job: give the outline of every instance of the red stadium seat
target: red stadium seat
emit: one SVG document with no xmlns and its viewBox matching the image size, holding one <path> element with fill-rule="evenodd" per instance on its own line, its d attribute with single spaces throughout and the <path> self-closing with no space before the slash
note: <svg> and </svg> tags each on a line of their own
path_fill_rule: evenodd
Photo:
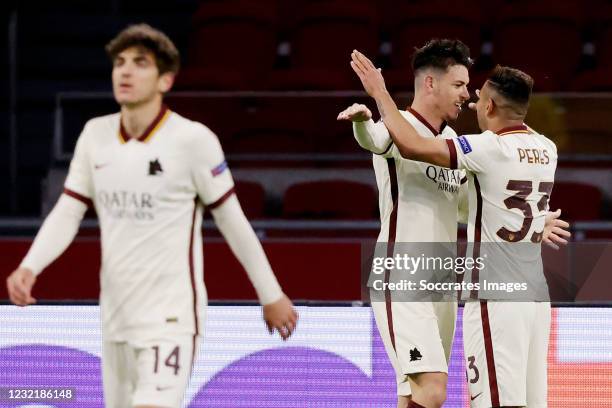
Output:
<svg viewBox="0 0 612 408">
<path fill-rule="evenodd" d="M 571 91 L 588 92 L 612 92 L 612 77 L 610 73 L 612 69 L 612 62 L 608 65 L 603 65 L 596 69 L 583 72 L 575 78 L 571 85 Z"/>
<path fill-rule="evenodd" d="M 314 150 L 312 141 L 306 138 L 300 129 L 278 129 L 273 127 L 259 128 L 254 128 L 251 126 L 233 135 L 229 150 L 230 154 L 257 154 L 264 155 L 269 153 L 282 154 L 302 154 L 313 153 Z M 265 156 L 260 157 L 265 161 Z"/>
<path fill-rule="evenodd" d="M 604 154 L 612 152 L 612 131 L 605 119 L 612 111 L 612 99 L 608 98 L 566 98 L 563 102 L 563 106 L 565 111 L 564 115 L 565 119 L 563 123 L 569 139 L 563 150 L 575 154 Z"/>
<path fill-rule="evenodd" d="M 562 211 L 562 218 L 571 221 L 584 221 L 597 220 L 601 218 L 602 193 L 597 187 L 586 184 L 574 182 L 556 182 L 551 195 L 550 205 L 550 209 L 554 211 L 560 208 Z"/>
<path fill-rule="evenodd" d="M 182 88 L 215 89 L 255 89 L 263 87 L 262 77 L 274 66 L 277 54 L 276 3 L 272 1 L 254 2 L 238 0 L 234 1 L 203 2 L 193 18 L 193 30 L 191 35 L 186 67 L 177 79 L 177 87 Z"/>
<path fill-rule="evenodd" d="M 495 26 L 493 55 L 495 62 L 524 70 L 535 79 L 534 90 L 539 91 L 556 91 L 568 88 L 568 82 L 577 71 L 582 53 L 582 46 L 579 29 L 582 21 L 581 8 L 574 3 L 523 2 L 518 5 L 510 3 L 505 5 L 501 10 Z"/>
<path fill-rule="evenodd" d="M 248 219 L 259 219 L 264 218 L 265 208 L 265 189 L 258 183 L 249 181 L 237 180 L 235 183 L 235 189 L 236 195 L 245 214 Z M 212 219 L 212 215 L 209 209 L 205 207 L 204 219 Z"/>
<path fill-rule="evenodd" d="M 366 2 L 357 2 L 349 6 L 346 1 L 315 1 L 302 3 L 296 12 L 290 33 L 291 41 L 291 70 L 276 70 L 273 74 L 271 85 L 276 89 L 355 89 L 360 86 L 349 65 L 351 51 L 356 48 L 373 58 L 377 56 L 379 37 L 375 6 Z"/>
<path fill-rule="evenodd" d="M 343 219 L 371 219 L 375 217 L 376 205 L 376 193 L 370 185 L 351 181 L 339 180 L 319 181 L 298 183 L 289 187 L 284 195 L 283 204 L 283 217 L 288 218 Z"/>
<path fill-rule="evenodd" d="M 595 68 L 584 72 L 572 83 L 572 90 L 590 92 L 595 91 L 612 92 L 612 80 L 609 73 L 612 69 L 612 4 L 609 2 L 600 4 L 597 8 L 588 9 L 589 19 L 588 25 L 593 33 L 594 56 Z"/>
<path fill-rule="evenodd" d="M 415 47 L 420 47 L 433 38 L 442 38 L 459 39 L 469 46 L 472 56 L 475 57 L 479 54 L 481 42 L 481 35 L 480 28 L 482 20 L 477 10 L 466 7 L 449 7 L 447 2 L 424 2 L 418 1 L 416 2 L 403 2 L 393 11 L 393 15 L 388 17 L 390 26 L 390 40 L 392 45 L 391 64 L 393 68 L 404 68 L 411 67 L 411 60 Z"/>
<path fill-rule="evenodd" d="M 597 62 L 599 66 L 605 66 L 609 68 L 612 67 L 612 6 L 608 8 L 609 12 L 607 15 L 609 19 L 601 22 L 601 30 L 598 39 L 596 43 L 596 52 Z"/>
<path fill-rule="evenodd" d="M 265 199 L 265 192 L 263 187 L 259 183 L 250 181 L 236 181 L 235 186 L 237 196 L 244 211 L 248 219 L 259 219 L 264 217 Z"/>
<path fill-rule="evenodd" d="M 262 98 L 246 99 L 242 101 L 241 107 L 234 112 L 232 119 L 235 125 L 231 135 L 227 151 L 232 154 L 239 154 L 256 153 L 260 154 L 273 153 L 283 154 L 308 153 L 313 153 L 313 145 L 308 132 L 312 118 L 307 110 L 300 108 L 301 99 L 297 98 L 298 104 L 292 99 L 270 97 L 272 98 Z"/>
<path fill-rule="evenodd" d="M 170 94 L 166 99 L 166 104 L 173 110 L 191 120 L 197 121 L 202 123 L 214 132 L 219 138 L 223 147 L 227 152 L 232 135 L 242 127 L 241 121 L 244 109 L 239 98 L 227 97 L 223 98 L 190 96 L 178 96 Z"/>
<path fill-rule="evenodd" d="M 385 79 L 390 88 L 395 91 L 413 90 L 412 56 L 416 48 L 423 46 L 426 42 L 434 38 L 443 38 L 458 39 L 469 45 L 472 58 L 476 58 L 479 54 L 481 46 L 481 29 L 483 22 L 480 13 L 481 7 L 474 7 L 474 3 L 467 0 L 456 2 L 450 8 L 448 2 L 439 0 L 420 0 L 410 1 L 390 0 L 385 10 L 386 14 L 384 18 L 386 29 L 391 47 L 389 58 L 390 68 L 385 70 Z"/>
</svg>

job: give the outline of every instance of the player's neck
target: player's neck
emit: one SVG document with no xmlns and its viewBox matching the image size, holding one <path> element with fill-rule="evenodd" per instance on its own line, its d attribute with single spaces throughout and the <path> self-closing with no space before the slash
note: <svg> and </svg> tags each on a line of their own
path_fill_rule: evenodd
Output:
<svg viewBox="0 0 612 408">
<path fill-rule="evenodd" d="M 523 125 L 524 124 L 523 120 L 511 120 L 503 119 L 501 120 L 490 120 L 487 125 L 488 130 L 489 130 L 493 132 L 497 132 L 503 129 L 519 126 Z"/>
<path fill-rule="evenodd" d="M 440 129 L 444 120 L 440 115 L 436 113 L 435 108 L 429 105 L 421 99 L 415 96 L 415 98 L 412 103 L 410 107 L 419 114 L 435 129 Z"/>
<path fill-rule="evenodd" d="M 129 106 L 125 105 L 121 107 L 121 122 L 127 133 L 131 137 L 139 137 L 149 126 L 155 119 L 161 110 L 162 104 L 161 98 L 155 98 L 155 99 L 147 103 L 136 105 L 138 106 Z"/>
</svg>

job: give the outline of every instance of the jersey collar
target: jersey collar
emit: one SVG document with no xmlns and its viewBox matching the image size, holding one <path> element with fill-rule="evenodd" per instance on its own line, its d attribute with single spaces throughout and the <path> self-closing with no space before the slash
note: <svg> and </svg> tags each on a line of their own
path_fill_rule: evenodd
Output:
<svg viewBox="0 0 612 408">
<path fill-rule="evenodd" d="M 146 142 L 150 140 L 153 135 L 163 124 L 171 112 L 166 105 L 162 105 L 160 111 L 149 126 L 145 130 L 136 140 L 140 142 Z M 127 132 L 123 125 L 123 124 L 120 118 L 119 140 L 120 139 L 121 144 L 125 143 L 131 139 L 131 136 Z"/>
<path fill-rule="evenodd" d="M 409 112 L 413 115 L 432 132 L 433 135 L 436 136 L 442 133 L 442 132 L 447 125 L 447 121 L 443 121 L 438 132 L 424 117 L 412 108 L 408 106 L 407 111 Z"/>
<path fill-rule="evenodd" d="M 524 124 L 522 125 L 507 127 L 503 128 L 495 132 L 498 136 L 502 136 L 512 134 L 528 134 L 529 132 L 528 127 Z"/>
</svg>

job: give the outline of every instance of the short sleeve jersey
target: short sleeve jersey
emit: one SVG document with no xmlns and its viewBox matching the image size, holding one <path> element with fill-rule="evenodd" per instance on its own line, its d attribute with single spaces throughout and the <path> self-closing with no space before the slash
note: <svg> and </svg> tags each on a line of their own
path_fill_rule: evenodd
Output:
<svg viewBox="0 0 612 408">
<path fill-rule="evenodd" d="M 482 247 L 491 250 L 495 247 L 500 248 L 511 258 L 504 261 L 504 265 L 511 265 L 514 271 L 536 269 L 537 274 L 543 273 L 540 247 L 549 198 L 552 191 L 557 161 L 557 150 L 555 144 L 543 135 L 531 132 L 525 125 L 502 129 L 496 132 L 488 131 L 478 134 L 461 136 L 447 141 L 451 157 L 451 168 L 466 170 L 469 184 L 469 202 L 468 241 L 472 242 L 475 256 L 481 253 L 477 251 L 481 243 L 523 243 L 523 246 L 515 246 L 483 244 Z M 513 252 L 516 256 L 510 257 Z"/>
<path fill-rule="evenodd" d="M 466 180 L 463 171 L 453 170 L 421 162 L 404 159 L 390 139 L 389 148 L 381 155 L 373 154 L 373 162 L 379 194 L 379 203 L 381 222 L 381 230 L 377 242 L 438 242 L 442 243 L 455 242 L 457 238 L 457 229 L 459 189 Z M 403 116 L 416 130 L 422 137 L 450 139 L 457 136 L 454 130 L 445 124 L 438 130 L 431 125 L 417 112 L 409 108 L 407 111 L 400 111 Z M 377 123 L 385 129 L 383 123 Z"/>
<path fill-rule="evenodd" d="M 92 119 L 85 126 L 79 138 L 65 184 L 65 193 L 86 203 L 93 203 L 99 219 L 102 249 L 100 301 L 104 333 L 107 339 L 120 341 L 167 331 L 200 334 L 202 310 L 206 302 L 206 293 L 203 281 L 203 263 L 201 231 L 203 207 L 215 208 L 234 193 L 234 184 L 219 142 L 215 134 L 203 125 L 189 120 L 163 107 L 158 116 L 140 138 L 129 138 L 117 114 Z"/>
</svg>

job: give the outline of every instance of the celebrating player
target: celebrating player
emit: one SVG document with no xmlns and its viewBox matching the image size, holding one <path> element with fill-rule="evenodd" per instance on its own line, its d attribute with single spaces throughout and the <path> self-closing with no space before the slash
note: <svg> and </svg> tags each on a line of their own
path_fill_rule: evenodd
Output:
<svg viewBox="0 0 612 408">
<path fill-rule="evenodd" d="M 457 238 L 457 219 L 466 217 L 458 214 L 458 207 L 461 195 L 465 196 L 464 172 L 456 170 L 451 171 L 429 164 L 402 158 L 383 122 L 373 123 L 371 111 L 364 105 L 356 104 L 338 114 L 338 120 L 352 120 L 355 138 L 361 146 L 373 153 L 373 162 L 380 198 L 381 229 L 377 242 L 389 244 L 407 242 L 435 242 L 440 243 L 455 242 Z M 393 301 L 387 296 L 388 302 L 371 301 L 377 325 L 396 375 L 399 408 L 421 405 L 434 408 L 441 407 L 446 398 L 448 364 L 455 328 L 457 303 L 450 299 L 443 302 L 407 302 Z M 468 69 L 472 64 L 467 46 L 458 40 L 431 40 L 415 52 L 412 63 L 414 75 L 415 93 L 412 105 L 400 114 L 415 127 L 421 137 L 433 139 L 449 139 L 458 136 L 446 122 L 456 120 L 463 105 L 470 97 L 467 88 L 469 80 Z M 413 358 L 416 349 L 422 358 Z M 467 211 L 467 205 L 463 205 L 462 212 Z"/>
<path fill-rule="evenodd" d="M 483 133 L 446 140 L 422 137 L 414 127 L 402 117 L 386 89 L 382 75 L 363 54 L 353 51 L 351 65 L 359 77 L 367 93 L 374 98 L 384 123 L 400 153 L 404 157 L 454 169 L 466 170 L 469 181 L 469 210 L 468 235 L 476 256 L 482 242 L 531 242 L 536 244 L 542 241 L 549 196 L 552 190 L 557 160 L 556 145 L 544 136 L 536 133 L 524 124 L 529 102 L 533 81 L 529 76 L 518 70 L 506 67 L 497 67 L 485 83 L 475 106 L 479 125 Z M 496 302 L 485 299 L 478 302 L 467 302 L 464 312 L 464 338 L 472 407 L 545 407 L 547 403 L 547 352 L 550 327 L 550 302 Z M 542 274 L 542 262 L 538 256 L 532 268 Z"/>
<path fill-rule="evenodd" d="M 272 271 L 262 248 L 244 214 L 234 193 L 234 183 L 216 135 L 203 125 L 189 120 L 171 111 L 162 103 L 163 95 L 170 90 L 179 67 L 179 52 L 166 35 L 144 24 L 128 27 L 107 45 L 107 51 L 113 63 L 112 78 L 114 96 L 121 109 L 119 113 L 92 119 L 85 126 L 78 140 L 62 195 L 40 229 L 31 248 L 19 267 L 6 280 L 11 301 L 22 306 L 34 303 L 31 291 L 38 274 L 65 250 L 75 236 L 88 206 L 94 205 L 99 218 L 102 246 L 100 307 L 103 323 L 103 372 L 105 407 L 179 407 L 189 379 L 198 340 L 204 328 L 204 315 L 207 299 L 203 279 L 201 220 L 204 207 L 209 207 L 219 229 L 246 270 L 263 306 L 263 317 L 270 331 L 277 329 L 284 340 L 288 338 L 296 327 L 297 316 L 291 302 L 283 293 Z"/>
</svg>

